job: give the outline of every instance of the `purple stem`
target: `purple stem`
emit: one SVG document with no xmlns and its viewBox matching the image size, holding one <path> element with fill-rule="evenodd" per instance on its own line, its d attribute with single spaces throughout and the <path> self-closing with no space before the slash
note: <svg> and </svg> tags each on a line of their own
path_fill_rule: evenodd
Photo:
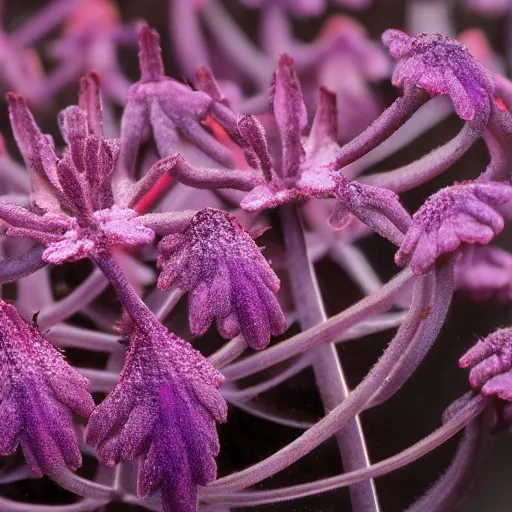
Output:
<svg viewBox="0 0 512 512">
<path fill-rule="evenodd" d="M 357 160 L 380 144 L 389 137 L 413 115 L 428 99 L 428 94 L 419 89 L 414 88 L 404 89 L 403 96 L 398 97 L 391 106 L 386 109 L 366 130 L 340 149 L 335 162 L 337 168 L 340 169 Z"/>
<path fill-rule="evenodd" d="M 44 6 L 41 10 L 31 17 L 22 25 L 9 36 L 15 44 L 24 47 L 30 47 L 58 25 L 65 21 L 68 16 L 78 7 L 82 0 L 56 0 Z"/>
<path fill-rule="evenodd" d="M 340 430 L 358 414 L 362 411 L 375 393 L 382 385 L 393 368 L 414 337 L 417 323 L 417 318 L 423 316 L 423 291 L 424 277 L 418 277 L 415 282 L 412 304 L 407 317 L 402 324 L 397 333 L 379 360 L 364 379 L 346 398 L 343 402 L 332 410 L 323 418 L 298 438 L 274 454 L 260 462 L 243 470 L 222 478 L 211 484 L 209 488 L 213 490 L 233 491 L 245 488 L 255 484 L 273 475 L 289 466 L 310 452 Z"/>
<path fill-rule="evenodd" d="M 413 277 L 411 269 L 405 269 L 386 284 L 376 293 L 363 299 L 339 314 L 328 319 L 321 324 L 300 333 L 261 352 L 250 356 L 223 369 L 223 374 L 227 381 L 242 378 L 256 373 L 315 347 L 335 341 L 341 337 L 351 327 L 368 317 L 386 311 L 392 307 L 398 294 L 408 283 Z"/>
<path fill-rule="evenodd" d="M 236 506 L 255 506 L 263 504 L 275 503 L 304 497 L 352 485 L 370 478 L 375 478 L 389 473 L 407 465 L 427 454 L 452 437 L 469 423 L 483 412 L 488 402 L 484 397 L 478 395 L 469 402 L 461 411 L 435 431 L 425 438 L 407 449 L 394 456 L 374 464 L 370 467 L 313 482 L 291 486 L 287 488 L 259 491 L 248 491 L 227 493 L 213 492 L 212 485 L 204 489 L 200 496 L 203 499 L 214 502 L 220 502 Z"/>
<path fill-rule="evenodd" d="M 389 189 L 395 192 L 400 193 L 416 187 L 432 179 L 448 169 L 465 154 L 474 143 L 477 140 L 482 136 L 483 130 L 482 125 L 479 120 L 476 124 L 472 122 L 467 122 L 456 136 L 446 144 L 435 149 L 428 154 L 417 160 L 411 163 L 394 170 L 363 177 L 358 181 L 375 186 Z"/>
<path fill-rule="evenodd" d="M 73 347 L 80 348 L 91 351 L 103 352 L 110 353 L 119 350 L 119 336 L 65 324 L 59 324 L 52 327 L 45 336 L 54 346 L 61 347 Z"/>
<path fill-rule="evenodd" d="M 302 329 L 306 330 L 324 322 L 327 318 L 319 291 L 314 270 L 308 258 L 301 221 L 296 206 L 286 205 L 280 208 L 280 215 L 287 257 L 286 258 L 294 303 Z M 315 349 L 310 355 L 317 385 L 326 415 L 346 399 L 349 393 L 348 386 L 338 356 L 335 345 L 331 343 Z M 370 464 L 363 432 L 359 417 L 355 415 L 336 436 L 345 471 L 366 467 Z M 353 511 L 358 512 L 380 511 L 377 494 L 372 480 L 350 488 Z"/>
<path fill-rule="evenodd" d="M 244 337 L 240 334 L 228 342 L 220 349 L 207 358 L 209 361 L 215 368 L 220 369 L 237 359 L 248 347 L 247 343 Z"/>
<path fill-rule="evenodd" d="M 46 264 L 41 257 L 45 247 L 37 245 L 22 256 L 18 258 L 0 260 L 0 285 L 3 284 L 15 281 L 31 274 L 44 267 Z"/>
<path fill-rule="evenodd" d="M 10 499 L 0 497 L 0 509 L 4 512 L 90 512 L 98 510 L 103 506 L 108 504 L 109 500 L 103 500 L 85 499 L 75 503 L 66 505 L 44 505 L 32 504 L 24 502 L 17 502 L 9 500 Z"/>
<path fill-rule="evenodd" d="M 481 463 L 487 446 L 492 414 L 492 410 L 488 408 L 482 415 L 473 419 L 466 427 L 456 453 L 449 467 L 439 480 L 433 485 L 425 495 L 409 507 L 405 512 L 416 512 L 450 510 L 458 510 L 464 497 L 468 494 L 477 474 L 477 470 Z"/>
<path fill-rule="evenodd" d="M 197 68 L 209 64 L 207 46 L 201 31 L 200 23 L 197 12 L 198 7 L 194 6 L 194 2 L 190 0 L 169 0 L 168 7 L 169 31 L 173 48 L 181 69 L 188 78 L 193 78 Z"/>
</svg>

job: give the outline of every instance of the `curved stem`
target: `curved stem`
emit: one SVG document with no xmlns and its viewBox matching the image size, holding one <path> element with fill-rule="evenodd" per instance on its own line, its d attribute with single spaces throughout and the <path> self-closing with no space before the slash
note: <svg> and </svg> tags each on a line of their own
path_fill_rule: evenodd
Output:
<svg viewBox="0 0 512 512">
<path fill-rule="evenodd" d="M 431 434 L 409 448 L 394 456 L 374 464 L 370 467 L 313 482 L 291 486 L 286 488 L 262 491 L 250 491 L 227 493 L 213 492 L 212 485 L 201 490 L 200 497 L 209 502 L 216 502 L 228 504 L 235 506 L 255 506 L 263 504 L 280 502 L 312 495 L 351 485 L 372 478 L 387 474 L 411 463 L 425 455 L 452 437 L 471 421 L 483 412 L 488 402 L 485 398 L 479 395 L 472 399 L 460 412 Z"/>
<path fill-rule="evenodd" d="M 208 487 L 212 490 L 218 490 L 233 491 L 253 485 L 271 476 L 292 464 L 307 454 L 345 426 L 356 415 L 361 412 L 374 394 L 382 385 L 388 375 L 413 338 L 418 325 L 418 319 L 421 323 L 424 310 L 424 299 L 423 288 L 425 277 L 418 277 L 415 283 L 412 303 L 408 315 L 390 344 L 384 352 L 382 356 L 365 378 L 347 397 L 343 402 L 332 410 L 322 419 L 298 438 L 268 458 L 246 469 L 222 478 L 213 483 Z"/>
<path fill-rule="evenodd" d="M 92 351 L 105 352 L 110 353 L 118 350 L 120 346 L 119 343 L 119 336 L 115 335 L 64 324 L 59 324 L 52 327 L 44 336 L 55 346 L 60 347 L 76 347 Z"/>
<path fill-rule="evenodd" d="M 480 123 L 466 122 L 460 132 L 451 140 L 446 144 L 435 149 L 423 157 L 411 163 L 397 169 L 368 176 L 362 177 L 359 181 L 368 184 L 389 189 L 399 193 L 409 190 L 418 186 L 441 174 L 445 171 L 465 154 L 477 139 L 481 137 L 483 131 Z"/>
<path fill-rule="evenodd" d="M 228 342 L 220 349 L 208 357 L 209 362 L 217 369 L 221 369 L 237 359 L 248 347 L 247 343 L 244 337 L 240 334 Z"/>
<path fill-rule="evenodd" d="M 327 318 L 312 265 L 309 261 L 302 227 L 297 208 L 292 205 L 281 206 L 280 214 L 287 257 L 287 269 L 289 273 L 293 299 L 302 329 L 307 329 L 324 322 Z M 331 344 L 315 348 L 310 354 L 316 382 L 326 414 L 345 400 L 349 392 L 345 377 L 338 356 L 335 345 Z M 343 464 L 346 471 L 366 467 L 370 464 L 363 432 L 359 417 L 355 415 L 336 436 Z M 354 487 L 350 489 L 353 511 L 358 512 L 380 511 L 376 490 L 373 480 Z"/>
<path fill-rule="evenodd" d="M 376 293 L 363 299 L 339 314 L 332 317 L 321 324 L 300 333 L 261 352 L 248 357 L 241 361 L 224 368 L 223 373 L 227 380 L 234 380 L 254 374 L 276 364 L 315 347 L 332 342 L 341 337 L 345 331 L 367 317 L 387 310 L 391 308 L 398 293 L 414 277 L 410 269 L 406 268 L 386 284 Z"/>
<path fill-rule="evenodd" d="M 455 258 L 451 257 L 446 263 L 437 266 L 431 280 L 431 286 L 429 291 L 425 290 L 425 296 L 427 297 L 424 317 L 426 318 L 421 327 L 416 333 L 412 342 L 404 352 L 384 384 L 372 399 L 371 403 L 372 407 L 386 401 L 400 389 L 421 363 L 437 338 L 446 318 L 450 306 L 455 284 L 454 277 Z"/>
<path fill-rule="evenodd" d="M 99 269 L 95 269 L 89 277 L 67 296 L 63 299 L 43 309 L 38 316 L 38 323 L 41 330 L 43 330 L 66 319 L 82 309 L 99 296 L 108 287 L 108 280 Z"/>
<path fill-rule="evenodd" d="M 60 486 L 76 495 L 97 500 L 103 500 L 112 501 L 118 497 L 116 492 L 112 487 L 93 482 L 79 476 L 71 471 L 66 467 L 55 470 L 50 474 L 48 476 Z"/>
<path fill-rule="evenodd" d="M 412 116 L 419 107 L 428 100 L 428 96 L 425 92 L 415 88 L 405 90 L 403 96 L 397 98 L 393 104 L 389 107 L 363 132 L 351 141 L 342 147 L 336 159 L 336 165 L 338 169 L 342 168 L 357 160 L 376 147 L 391 135 Z"/>
<path fill-rule="evenodd" d="M 0 261 L 0 284 L 3 284 L 15 281 L 29 275 L 46 266 L 46 264 L 41 257 L 45 247 L 37 245 L 22 256 L 18 258 L 9 259 Z"/>
<path fill-rule="evenodd" d="M 97 510 L 103 506 L 108 504 L 110 502 L 103 500 L 85 499 L 73 504 L 65 505 L 46 505 L 32 504 L 24 502 L 16 502 L 0 496 L 0 509 L 3 512 L 91 512 Z"/>
</svg>

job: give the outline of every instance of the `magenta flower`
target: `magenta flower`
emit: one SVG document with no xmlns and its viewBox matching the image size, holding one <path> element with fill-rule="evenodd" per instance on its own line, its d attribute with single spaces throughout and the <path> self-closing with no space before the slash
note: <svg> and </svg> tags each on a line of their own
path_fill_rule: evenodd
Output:
<svg viewBox="0 0 512 512">
<path fill-rule="evenodd" d="M 271 89 L 271 101 L 276 122 L 280 134 L 282 151 L 281 176 L 272 175 L 271 179 L 265 183 L 254 187 L 241 203 L 242 208 L 249 211 L 256 211 L 268 208 L 274 208 L 284 203 L 295 200 L 304 200 L 310 197 L 327 197 L 333 194 L 334 184 L 331 162 L 335 160 L 339 147 L 336 142 L 337 134 L 337 119 L 336 96 L 325 88 L 320 89 L 319 103 L 309 135 L 304 138 L 303 131 L 307 124 L 307 114 L 299 82 L 293 66 L 293 60 L 286 54 L 282 54 L 275 72 Z"/>
<path fill-rule="evenodd" d="M 477 116 L 481 116 L 486 122 L 490 113 L 490 107 L 494 90 L 494 80 L 492 74 L 481 65 L 469 52 L 467 48 L 452 38 L 438 34 L 420 34 L 416 37 L 411 37 L 399 30 L 386 30 L 382 37 L 383 43 L 387 46 L 392 57 L 399 61 L 393 73 L 392 82 L 396 87 L 414 86 L 427 91 L 432 97 L 445 94 L 450 96 L 459 117 L 465 120 L 472 120 Z"/>
<path fill-rule="evenodd" d="M 204 129 L 203 124 L 212 102 L 208 95 L 200 91 L 194 91 L 188 86 L 165 76 L 162 59 L 158 33 L 144 25 L 140 34 L 139 50 L 139 61 L 141 76 L 140 80 L 130 88 L 121 123 L 121 144 L 120 163 L 122 170 L 126 173 L 132 172 L 140 144 L 147 139 L 149 127 L 161 157 L 169 156 L 179 151 L 182 145 L 179 137 L 182 135 L 220 163 L 229 164 L 231 160 L 230 152 Z"/>
<path fill-rule="evenodd" d="M 223 337 L 230 339 L 241 332 L 250 346 L 256 349 L 263 349 L 269 344 L 271 335 L 281 335 L 286 329 L 285 319 L 275 295 L 280 288 L 280 281 L 262 255 L 260 249 L 232 216 L 219 210 L 208 208 L 197 213 L 183 232 L 166 236 L 160 241 L 158 265 L 162 270 L 158 282 L 160 289 L 167 289 L 174 285 L 189 293 L 189 319 L 192 333 L 203 335 L 216 317 L 218 330 Z"/>
<path fill-rule="evenodd" d="M 62 111 L 59 118 L 61 130 L 68 146 L 59 160 L 51 140 L 40 132 L 23 98 L 12 93 L 8 95 L 9 107 L 13 128 L 18 145 L 31 174 L 35 212 L 6 202 L 0 202 L 0 218 L 8 224 L 7 235 L 33 238 L 47 246 L 42 259 L 48 263 L 58 264 L 87 257 L 98 246 L 120 245 L 130 247 L 151 243 L 155 233 L 141 224 L 135 211 L 113 205 L 112 193 L 110 180 L 117 160 L 118 146 L 115 140 L 105 139 L 101 134 L 101 113 L 96 110 L 90 77 L 82 82 L 83 87 L 81 97 L 84 108 L 89 108 L 89 112 L 77 106 L 72 106 Z"/>
<path fill-rule="evenodd" d="M 89 392 L 89 381 L 77 373 L 65 360 L 63 355 L 47 342 L 36 327 L 27 323 L 18 313 L 14 307 L 4 301 L 0 301 L 0 456 L 6 456 L 12 454 L 20 443 L 28 465 L 38 477 L 44 474 L 51 475 L 65 466 L 75 470 L 81 465 L 81 456 L 77 441 L 72 419 L 73 413 L 87 418 L 94 409 L 94 403 Z"/>
<path fill-rule="evenodd" d="M 206 485 L 216 478 L 215 457 L 220 449 L 215 426 L 217 422 L 226 422 L 227 406 L 217 389 L 224 380 L 221 374 L 210 365 L 204 357 L 189 344 L 168 331 L 159 324 L 153 323 L 145 333 L 136 327 L 130 336 L 130 343 L 123 370 L 114 389 L 101 405 L 91 415 L 86 431 L 86 441 L 96 447 L 98 459 L 103 463 L 112 466 L 117 462 L 139 459 L 137 494 L 142 498 L 159 489 L 162 497 L 162 510 L 166 512 L 191 512 L 197 509 L 197 485 Z"/>
<path fill-rule="evenodd" d="M 501 301 L 510 301 L 512 297 L 512 254 L 500 248 L 488 246 L 481 247 L 472 245 L 464 248 L 455 270 L 456 288 L 469 296 L 474 300 L 485 301 L 495 298 Z"/>
<path fill-rule="evenodd" d="M 496 396 L 507 401 L 512 401 L 512 328 L 505 328 L 492 333 L 473 347 L 460 359 L 459 364 L 461 368 L 466 368 L 471 367 L 470 376 L 470 384 L 475 389 L 481 389 L 482 394 L 486 396 Z"/>
<path fill-rule="evenodd" d="M 506 183 L 492 182 L 485 183 L 473 182 L 467 182 L 444 188 L 430 197 L 414 215 L 411 225 L 400 248 L 395 257 L 395 262 L 401 266 L 410 264 L 414 273 L 418 275 L 425 273 L 441 255 L 455 251 L 463 243 L 487 244 L 502 231 L 504 224 L 503 217 L 495 208 L 512 200 L 512 186 Z"/>
</svg>

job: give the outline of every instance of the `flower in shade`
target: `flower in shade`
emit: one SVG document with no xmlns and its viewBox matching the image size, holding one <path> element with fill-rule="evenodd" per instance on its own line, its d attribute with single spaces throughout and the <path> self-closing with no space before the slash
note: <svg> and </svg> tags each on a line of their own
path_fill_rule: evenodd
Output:
<svg viewBox="0 0 512 512">
<path fill-rule="evenodd" d="M 413 86 L 426 90 L 432 97 L 445 94 L 450 96 L 459 117 L 465 120 L 471 120 L 479 116 L 486 120 L 490 113 L 491 98 L 494 91 L 494 80 L 491 73 L 485 68 L 471 55 L 466 47 L 454 39 L 438 34 L 420 34 L 416 37 L 411 37 L 399 30 L 390 29 L 384 32 L 382 39 L 392 57 L 399 61 L 392 75 L 392 84 L 398 87 Z"/>
<path fill-rule="evenodd" d="M 479 342 L 473 347 L 460 359 L 459 364 L 462 368 L 471 368 L 469 379 L 471 386 L 475 389 L 481 389 L 482 394 L 486 396 L 496 396 L 504 400 L 512 401 L 512 328 L 505 328 L 494 332 Z"/>
<path fill-rule="evenodd" d="M 91 415 L 86 431 L 86 441 L 97 448 L 97 458 L 104 464 L 111 466 L 118 462 L 139 459 L 137 494 L 142 498 L 157 490 L 161 491 L 163 512 L 191 512 L 197 510 L 197 485 L 206 485 L 216 478 L 215 456 L 220 452 L 215 422 L 226 422 L 227 406 L 217 389 L 224 380 L 220 373 L 211 366 L 205 358 L 188 343 L 171 333 L 156 322 L 143 331 L 137 326 L 131 333 L 124 367 L 115 388 Z"/>
<path fill-rule="evenodd" d="M 75 470 L 81 465 L 81 456 L 77 441 L 73 423 L 73 413 L 87 418 L 94 409 L 94 403 L 89 392 L 90 386 L 89 381 L 77 373 L 65 360 L 62 354 L 46 341 L 36 327 L 27 323 L 19 314 L 14 307 L 4 301 L 0 301 L 0 455 L 6 456 L 14 452 L 20 443 L 27 463 L 36 475 L 51 474 L 66 466 Z"/>
<path fill-rule="evenodd" d="M 211 98 L 203 92 L 193 90 L 189 86 L 165 76 L 162 59 L 158 32 L 143 25 L 139 43 L 139 61 L 141 76 L 140 80 L 130 88 L 121 123 L 121 142 L 120 165 L 122 170 L 127 173 L 132 171 L 140 144 L 144 142 L 151 131 L 161 158 L 179 152 L 182 145 L 181 136 L 183 136 L 220 163 L 227 164 L 231 163 L 231 156 L 229 151 L 211 135 L 207 132 L 202 124 L 206 117 L 212 102 Z"/>
<path fill-rule="evenodd" d="M 411 225 L 395 257 L 395 262 L 401 266 L 410 264 L 414 273 L 418 275 L 425 273 L 441 255 L 455 251 L 464 243 L 488 244 L 504 228 L 504 218 L 495 208 L 512 200 L 512 185 L 499 182 L 466 182 L 444 188 L 430 197 L 413 216 Z"/>
<path fill-rule="evenodd" d="M 191 331 L 195 334 L 204 334 L 215 317 L 219 333 L 229 340 L 241 332 L 250 346 L 256 349 L 265 348 L 270 341 L 270 336 L 282 334 L 286 328 L 285 319 L 275 295 L 279 289 L 281 283 L 252 239 L 243 229 L 234 217 L 220 210 L 207 208 L 197 213 L 183 232 L 166 236 L 160 241 L 158 265 L 162 269 L 158 282 L 160 289 L 167 289 L 174 285 L 189 293 L 189 315 Z"/>
<path fill-rule="evenodd" d="M 317 110 L 308 136 L 303 138 L 303 132 L 307 124 L 307 114 L 300 85 L 293 66 L 293 59 L 286 54 L 281 54 L 272 82 L 270 100 L 273 107 L 274 116 L 280 135 L 282 151 L 280 178 L 273 173 L 266 183 L 254 187 L 241 203 L 242 208 L 249 211 L 256 211 L 268 208 L 274 208 L 284 203 L 295 200 L 304 200 L 310 197 L 327 197 L 333 194 L 334 183 L 331 166 L 339 149 L 336 142 L 337 134 L 337 119 L 336 96 L 325 88 L 321 88 Z"/>
<path fill-rule="evenodd" d="M 464 248 L 455 268 L 455 274 L 456 288 L 473 299 L 480 301 L 487 301 L 493 298 L 502 301 L 510 301 L 512 297 L 512 255 L 508 252 L 497 247 L 472 245 Z"/>
<path fill-rule="evenodd" d="M 30 112 L 23 97 L 12 93 L 8 94 L 9 110 L 15 136 L 30 173 L 33 191 L 32 198 L 33 206 L 31 210 L 5 202 L 0 202 L 0 218 L 8 224 L 7 236 L 32 237 L 47 246 L 42 259 L 48 263 L 60 264 L 66 261 L 74 261 L 86 257 L 100 245 L 105 246 L 120 245 L 129 247 L 151 243 L 154 238 L 154 232 L 140 223 L 136 212 L 113 204 L 111 177 L 117 160 L 118 146 L 116 141 L 104 138 L 101 133 L 101 109 L 93 76 L 82 80 L 81 105 L 69 107 L 60 113 L 59 122 L 67 146 L 61 158 L 57 158 L 53 144 L 50 137 L 41 133 Z"/>
</svg>

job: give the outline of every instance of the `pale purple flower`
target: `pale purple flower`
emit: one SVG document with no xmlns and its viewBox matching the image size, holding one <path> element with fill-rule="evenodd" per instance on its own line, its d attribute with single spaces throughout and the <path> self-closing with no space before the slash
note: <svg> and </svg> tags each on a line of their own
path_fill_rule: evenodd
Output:
<svg viewBox="0 0 512 512">
<path fill-rule="evenodd" d="M 512 186 L 506 183 L 492 182 L 485 183 L 473 182 L 466 182 L 447 187 L 432 195 L 414 215 L 411 225 L 400 248 L 395 257 L 396 263 L 401 266 L 410 264 L 414 273 L 418 275 L 425 273 L 441 255 L 455 251 L 464 243 L 475 244 L 473 243 L 486 244 L 502 231 L 504 224 L 503 217 L 496 208 L 512 200 Z"/>
<path fill-rule="evenodd" d="M 487 301 L 494 298 L 500 301 L 510 301 L 512 297 L 512 255 L 508 252 L 497 247 L 486 246 L 468 245 L 461 252 L 461 256 L 457 263 L 455 271 L 456 288 L 473 299 L 479 301 Z"/>
<path fill-rule="evenodd" d="M 135 211 L 114 205 L 110 181 L 117 160 L 118 148 L 117 141 L 104 138 L 101 134 L 101 110 L 97 98 L 97 88 L 90 77 L 82 81 L 81 102 L 83 108 L 72 106 L 61 112 L 59 119 L 61 130 L 68 145 L 61 158 L 57 158 L 53 144 L 49 137 L 40 132 L 23 98 L 11 93 L 8 97 L 11 119 L 16 139 L 31 174 L 33 189 L 34 212 L 4 201 L 0 205 L 0 218 L 8 224 L 7 235 L 32 238 L 48 246 L 43 255 L 44 262 L 56 264 L 83 259 L 98 247 L 119 245 L 129 247 L 151 243 L 155 233 L 141 224 Z"/>
<path fill-rule="evenodd" d="M 208 95 L 200 91 L 195 91 L 187 85 L 165 76 L 162 59 L 158 33 L 146 26 L 142 26 L 139 45 L 139 62 L 141 74 L 140 80 L 130 88 L 121 123 L 121 143 L 120 166 L 124 173 L 132 173 L 139 147 L 152 134 L 161 157 L 169 156 L 179 151 L 183 143 L 180 139 L 183 136 L 217 161 L 227 164 L 231 162 L 230 152 L 211 135 L 206 131 L 202 124 L 206 117 L 212 102 Z"/>
<path fill-rule="evenodd" d="M 62 354 L 47 342 L 36 327 L 26 322 L 19 314 L 14 307 L 2 300 L 0 304 L 0 456 L 11 455 L 20 443 L 27 463 L 36 475 L 51 474 L 66 466 L 74 470 L 80 467 L 82 461 L 73 423 L 73 413 L 87 418 L 94 409 L 94 403 L 89 392 L 90 386 L 88 380 L 77 373 L 65 360 Z"/>
<path fill-rule="evenodd" d="M 224 380 L 220 373 L 211 366 L 205 358 L 188 343 L 169 332 L 161 325 L 153 323 L 144 332 L 136 326 L 131 334 L 124 367 L 115 388 L 91 416 L 86 431 L 86 440 L 97 448 L 98 460 L 111 467 L 120 461 L 139 460 L 137 491 L 138 496 L 145 497 L 160 489 L 162 500 L 162 510 L 166 512 L 191 512 L 197 509 L 197 485 L 206 485 L 216 478 L 215 457 L 220 449 L 216 431 L 216 422 L 226 422 L 227 406 L 217 389 Z"/>
<path fill-rule="evenodd" d="M 487 70 L 471 55 L 466 47 L 454 39 L 438 34 L 420 34 L 416 37 L 411 37 L 399 30 L 386 30 L 381 38 L 388 48 L 391 55 L 398 63 L 393 73 L 392 82 L 396 87 L 413 86 L 426 90 L 432 97 L 444 94 L 449 95 L 459 116 L 465 120 L 472 120 L 476 117 L 481 117 L 486 121 L 489 117 L 491 103 L 495 85 L 492 74 Z"/>
<path fill-rule="evenodd" d="M 304 200 L 310 197 L 328 197 L 333 194 L 334 184 L 331 162 L 335 160 L 339 147 L 336 141 L 337 135 L 337 119 L 336 96 L 325 88 L 320 89 L 319 102 L 309 135 L 303 138 L 303 131 L 307 124 L 307 114 L 299 82 L 293 66 L 293 60 L 286 54 L 282 54 L 272 82 L 271 93 L 271 100 L 274 115 L 281 139 L 282 156 L 279 175 L 272 173 L 270 180 L 253 188 L 240 204 L 247 211 L 256 211 L 268 208 L 274 208 L 284 203 L 295 200 Z"/>
<path fill-rule="evenodd" d="M 249 7 L 254 8 L 267 8 L 276 3 L 300 16 L 314 16 L 323 13 L 327 6 L 326 0 L 242 0 L 243 3 Z M 372 0 L 334 0 L 333 3 L 355 9 L 362 9 L 367 7 L 371 4 Z"/>
<path fill-rule="evenodd" d="M 241 332 L 250 346 L 256 349 L 263 349 L 269 344 L 271 335 L 281 335 L 286 329 L 285 319 L 275 295 L 279 290 L 280 282 L 258 247 L 233 216 L 219 210 L 208 208 L 197 213 L 183 232 L 166 236 L 160 241 L 158 265 L 162 269 L 158 282 L 160 289 L 166 289 L 176 286 L 189 293 L 189 318 L 192 333 L 201 335 L 205 333 L 213 320 L 217 319 L 217 328 L 223 337 L 230 339 Z"/>
<path fill-rule="evenodd" d="M 462 368 L 471 368 L 469 379 L 471 386 L 475 389 L 481 389 L 482 394 L 486 396 L 496 396 L 507 401 L 512 401 L 512 328 L 505 328 L 492 333 L 473 347 L 460 359 L 459 364 Z"/>
<path fill-rule="evenodd" d="M 510 8 L 510 4 L 509 0 L 466 0 L 469 9 L 476 13 L 493 17 L 501 15 L 507 12 Z"/>
</svg>

